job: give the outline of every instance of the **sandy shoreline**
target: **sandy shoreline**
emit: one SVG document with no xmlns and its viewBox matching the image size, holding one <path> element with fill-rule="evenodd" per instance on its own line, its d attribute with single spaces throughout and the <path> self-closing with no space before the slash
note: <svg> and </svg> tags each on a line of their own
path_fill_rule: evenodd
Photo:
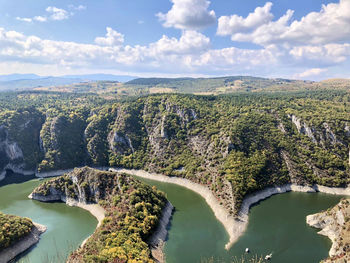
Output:
<svg viewBox="0 0 350 263">
<path fill-rule="evenodd" d="M 78 207 L 88 211 L 91 214 L 98 220 L 98 224 L 96 228 L 98 228 L 102 223 L 102 222 L 105 217 L 105 211 L 100 205 L 96 204 L 86 204 L 81 202 L 77 202 L 74 200 L 69 199 L 66 202 L 67 205 L 72 206 Z"/>
<path fill-rule="evenodd" d="M 29 234 L 18 242 L 0 252 L 0 263 L 6 263 L 13 259 L 18 255 L 24 252 L 28 249 L 40 241 L 40 235 L 45 232 L 47 228 L 44 226 L 33 222 L 34 226 L 30 234 Z"/>
<path fill-rule="evenodd" d="M 163 252 L 163 248 L 167 238 L 168 232 L 167 228 L 170 222 L 174 208 L 172 204 L 168 201 L 162 212 L 162 215 L 157 228 L 147 242 L 150 246 L 152 255 L 155 260 L 160 263 L 164 263 L 166 260 L 165 261 L 165 256 Z"/>
<path fill-rule="evenodd" d="M 192 182 L 186 179 L 173 177 L 168 177 L 160 174 L 150 173 L 144 171 L 138 170 L 118 169 L 112 168 L 109 170 L 130 174 L 139 177 L 153 180 L 163 182 L 175 184 L 185 187 L 197 193 L 203 197 L 213 211 L 216 217 L 223 225 L 226 231 L 229 235 L 229 241 L 224 248 L 229 249 L 245 231 L 248 224 L 249 216 L 249 210 L 251 206 L 273 195 L 292 191 L 295 192 L 301 192 L 312 193 L 319 192 L 337 195 L 350 195 L 350 187 L 346 188 L 334 188 L 317 185 L 311 186 L 304 186 L 293 184 L 287 184 L 282 186 L 270 187 L 248 196 L 244 199 L 238 218 L 235 218 L 229 214 L 223 206 L 221 206 L 209 188 Z"/>
<path fill-rule="evenodd" d="M 120 168 L 104 167 L 92 167 L 101 170 L 109 170 L 117 172 L 121 172 L 139 177 L 167 183 L 170 183 L 182 186 L 197 193 L 203 197 L 214 213 L 216 218 L 222 223 L 229 236 L 229 242 L 225 245 L 225 249 L 229 249 L 245 231 L 247 227 L 249 218 L 249 210 L 251 206 L 273 195 L 292 191 L 295 192 L 301 192 L 312 193 L 319 192 L 337 195 L 350 195 L 350 187 L 346 188 L 334 188 L 317 185 L 309 186 L 305 186 L 293 184 L 288 184 L 281 186 L 270 187 L 247 196 L 244 200 L 238 217 L 236 219 L 228 213 L 224 207 L 220 205 L 218 201 L 209 188 L 186 179 L 182 178 L 165 176 L 161 174 L 151 173 L 141 170 L 133 170 Z M 99 226 L 104 217 L 104 215 L 99 208 L 76 202 L 68 205 L 75 205 L 87 210 L 99 220 Z M 53 171 L 49 173 L 35 174 L 39 177 L 47 177 L 61 175 L 72 170 L 72 169 L 65 170 Z"/>
<path fill-rule="evenodd" d="M 191 190 L 201 195 L 206 201 L 214 213 L 216 217 L 224 226 L 226 230 L 229 235 L 229 242 L 225 245 L 227 250 L 238 238 L 245 230 L 245 222 L 241 221 L 235 219 L 227 213 L 226 209 L 222 206 L 221 206 L 216 198 L 212 193 L 211 190 L 206 187 L 192 182 L 186 179 L 174 177 L 169 177 L 159 174 L 151 173 L 145 172 L 147 171 L 136 170 L 120 169 L 110 168 L 111 171 L 121 172 L 139 177 L 153 180 L 168 183 L 176 184 L 182 186 Z"/>
<path fill-rule="evenodd" d="M 105 211 L 100 205 L 96 204 L 88 204 L 76 201 L 76 200 L 68 198 L 69 199 L 63 198 L 61 197 L 63 196 L 56 195 L 48 196 L 48 197 L 37 195 L 36 195 L 31 194 L 27 197 L 34 200 L 37 200 L 42 202 L 57 201 L 61 201 L 65 203 L 66 205 L 81 208 L 89 212 L 98 220 L 98 225 L 97 223 L 96 229 L 101 225 L 103 220 L 105 217 Z M 89 236 L 82 242 L 81 247 L 82 245 L 83 247 L 87 240 L 90 236 Z"/>
<path fill-rule="evenodd" d="M 101 226 L 102 222 L 105 217 L 105 211 L 100 205 L 96 204 L 86 204 L 79 202 L 74 201 L 76 200 L 68 200 L 70 201 L 66 201 L 66 204 L 70 206 L 73 206 L 81 208 L 89 212 L 98 220 L 98 223 L 96 227 L 94 232 L 95 232 L 97 228 Z M 87 240 L 92 236 L 90 235 L 84 240 L 80 246 L 81 247 L 82 247 L 86 244 Z"/>
</svg>

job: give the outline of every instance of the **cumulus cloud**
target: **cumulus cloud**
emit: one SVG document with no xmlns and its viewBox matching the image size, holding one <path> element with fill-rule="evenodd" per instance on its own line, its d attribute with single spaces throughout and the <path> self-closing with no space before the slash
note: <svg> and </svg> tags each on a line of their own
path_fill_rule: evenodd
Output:
<svg viewBox="0 0 350 263">
<path fill-rule="evenodd" d="M 119 46 L 123 44 L 124 42 L 124 35 L 116 31 L 109 27 L 106 28 L 107 32 L 105 37 L 99 37 L 95 38 L 95 43 L 102 46 Z"/>
<path fill-rule="evenodd" d="M 225 71 L 240 70 L 251 67 L 263 66 L 267 63 L 273 64 L 276 58 L 272 55 L 271 51 L 262 50 L 248 51 L 235 48 L 212 50 L 210 47 L 210 39 L 201 33 L 194 31 L 184 31 L 180 39 L 164 36 L 157 41 L 144 46 L 131 46 L 121 44 L 120 38 L 115 44 L 115 36 L 119 36 L 114 29 L 107 29 L 106 37 L 97 38 L 96 44 L 86 44 L 71 42 L 47 40 L 34 36 L 28 36 L 14 31 L 10 31 L 0 28 L 0 60 L 3 61 L 22 63 L 34 63 L 41 67 L 46 67 L 49 65 L 55 65 L 63 67 L 104 69 L 111 68 L 118 70 L 151 71 L 174 73 L 195 73 L 201 70 L 220 70 L 221 74 Z"/>
<path fill-rule="evenodd" d="M 229 17 L 219 17 L 218 35 L 231 35 L 231 40 L 238 41 L 252 42 L 263 46 L 267 46 L 272 44 L 297 45 L 316 45 L 334 43 L 342 43 L 350 41 L 350 0 L 340 0 L 339 3 L 331 3 L 327 5 L 323 5 L 319 12 L 312 12 L 303 17 L 299 20 L 292 21 L 293 11 L 289 9 L 285 15 L 273 22 L 268 3 L 263 7 L 248 15 L 248 17 L 244 18 L 233 15 L 233 23 Z M 253 27 L 244 26 L 248 19 L 256 21 Z M 264 15 L 259 16 L 259 13 Z"/>
<path fill-rule="evenodd" d="M 304 78 L 316 76 L 320 75 L 320 74 L 325 72 L 329 70 L 328 69 L 320 68 L 311 68 L 313 69 L 309 69 L 301 73 L 296 75 L 296 76 L 300 78 Z"/>
<path fill-rule="evenodd" d="M 59 21 L 68 19 L 75 14 L 72 12 L 68 12 L 67 10 L 53 6 L 48 6 L 45 10 L 47 14 L 45 15 L 40 15 L 29 18 L 16 17 L 16 21 L 17 20 L 24 22 L 31 22 L 35 21 L 40 22 L 46 22 L 50 20 L 53 21 Z M 86 9 L 86 6 L 81 5 L 77 6 L 71 5 L 68 7 L 72 10 L 81 11 Z"/>
<path fill-rule="evenodd" d="M 39 22 L 46 22 L 47 21 L 47 17 L 41 16 L 36 16 L 32 19 Z"/>
<path fill-rule="evenodd" d="M 46 11 L 51 14 L 50 17 L 53 20 L 63 20 L 68 19 L 70 15 L 69 14 L 66 10 L 52 6 L 50 6 L 46 8 Z"/>
<path fill-rule="evenodd" d="M 254 12 L 249 14 L 246 18 L 237 15 L 227 16 L 221 16 L 218 21 L 218 27 L 217 34 L 222 36 L 245 32 L 250 32 L 254 30 L 260 26 L 269 22 L 274 18 L 273 14 L 269 11 L 271 11 L 272 3 L 268 2 L 262 7 L 257 7 Z"/>
<path fill-rule="evenodd" d="M 164 34 L 161 39 L 156 42 L 149 45 L 149 49 L 153 55 L 161 54 L 183 54 L 181 55 L 199 53 L 209 49 L 210 45 L 210 39 L 204 35 L 195 31 L 184 31 L 180 39 L 174 38 L 170 38 Z"/>
<path fill-rule="evenodd" d="M 329 65 L 342 63 L 349 59 L 350 55 L 350 46 L 349 42 L 344 44 L 330 44 L 314 46 L 297 46 L 292 48 L 289 52 L 295 59 L 304 62 L 308 62 L 312 61 L 318 63 L 329 64 Z"/>
<path fill-rule="evenodd" d="M 295 73 L 297 69 L 305 69 L 324 68 L 341 63 L 350 63 L 350 44 L 336 44 L 313 46 L 299 46 L 289 49 L 275 45 L 271 45 L 258 49 L 251 50 L 232 47 L 217 49 L 212 48 L 210 39 L 202 33 L 191 30 L 183 30 L 179 38 L 163 35 L 159 40 L 147 45 L 139 45 L 131 46 L 124 43 L 124 36 L 108 26 L 106 36 L 95 38 L 95 43 L 91 44 L 43 39 L 36 36 L 30 36 L 14 31 L 10 31 L 0 28 L 0 63 L 19 68 L 37 68 L 36 73 L 49 74 L 53 69 L 57 72 L 69 69 L 71 70 L 84 71 L 90 70 L 103 71 L 113 70 L 140 73 L 151 72 L 159 74 L 200 74 L 239 75 L 244 74 L 268 76 L 282 72 L 292 72 L 290 76 Z M 314 69 L 313 73 L 317 73 Z"/>
<path fill-rule="evenodd" d="M 82 5 L 74 6 L 76 5 L 69 5 L 68 7 L 73 10 L 77 10 L 80 11 L 85 10 L 88 8 L 86 6 Z"/>
<path fill-rule="evenodd" d="M 16 17 L 16 20 L 24 22 L 28 22 L 29 23 L 33 21 L 33 19 L 32 18 L 28 18 Z"/>
<path fill-rule="evenodd" d="M 166 14 L 162 13 L 157 14 L 158 18 L 163 22 L 163 27 L 173 27 L 178 29 L 193 30 L 201 29 L 213 24 L 216 22 L 216 16 L 214 10 L 208 10 L 211 1 L 205 0 L 170 0 L 173 4 L 172 8 Z"/>
</svg>

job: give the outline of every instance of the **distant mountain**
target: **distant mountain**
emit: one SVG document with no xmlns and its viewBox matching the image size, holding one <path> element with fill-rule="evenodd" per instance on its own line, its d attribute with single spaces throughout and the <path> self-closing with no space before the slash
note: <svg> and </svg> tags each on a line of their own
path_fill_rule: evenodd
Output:
<svg viewBox="0 0 350 263">
<path fill-rule="evenodd" d="M 11 81 L 23 79 L 30 80 L 39 79 L 44 77 L 40 76 L 39 76 L 35 74 L 10 74 L 8 75 L 0 75 L 0 81 Z"/>
<path fill-rule="evenodd" d="M 125 75 L 123 75 L 101 74 L 90 74 L 86 75 L 66 75 L 61 77 L 66 78 L 78 78 L 91 81 L 110 81 L 127 82 L 132 80 L 138 77 L 133 76 Z"/>
<path fill-rule="evenodd" d="M 119 82 L 126 82 L 134 79 L 137 77 L 123 75 L 101 74 L 75 75 L 66 75 L 57 77 L 47 76 L 41 76 L 33 74 L 13 74 L 9 75 L 0 75 L 0 91 L 17 90 L 28 89 L 40 87 L 49 87 L 76 84 L 84 82 L 108 81 Z"/>
<path fill-rule="evenodd" d="M 234 92 L 271 91 L 289 89 L 302 89 L 307 85 L 311 85 L 312 82 L 298 80 L 278 79 L 272 79 L 248 76 L 226 76 L 224 77 L 202 78 L 138 78 L 125 83 L 124 84 L 129 90 L 133 89 L 138 90 L 145 90 L 151 93 L 188 93 L 208 95 L 209 94 L 225 94 Z"/>
<path fill-rule="evenodd" d="M 20 79 L 9 81 L 0 81 L 0 91 L 17 90 L 28 89 L 38 87 L 46 87 L 63 85 L 67 85 L 82 82 L 82 79 L 74 78 L 49 77 L 44 77 L 46 78 L 30 79 Z"/>
</svg>

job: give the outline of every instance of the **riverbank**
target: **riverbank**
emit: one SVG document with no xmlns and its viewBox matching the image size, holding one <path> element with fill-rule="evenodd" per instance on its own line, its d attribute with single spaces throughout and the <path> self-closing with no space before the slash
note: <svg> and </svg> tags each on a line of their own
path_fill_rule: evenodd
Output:
<svg viewBox="0 0 350 263">
<path fill-rule="evenodd" d="M 12 165 L 7 165 L 7 166 L 3 168 L 3 169 L 0 173 L 0 181 L 4 180 L 6 178 L 7 170 L 11 170 L 14 173 L 21 174 L 26 176 L 31 175 L 35 175 L 35 171 L 28 170 L 24 170 L 16 167 Z"/>
<path fill-rule="evenodd" d="M 110 168 L 111 171 L 121 172 L 139 177 L 153 180 L 168 183 L 176 184 L 182 186 L 195 192 L 202 196 L 206 201 L 214 213 L 216 218 L 223 224 L 226 230 L 229 235 L 229 242 L 225 245 L 226 249 L 229 249 L 234 242 L 238 239 L 245 230 L 246 224 L 244 221 L 238 220 L 229 215 L 225 208 L 221 206 L 216 198 L 212 193 L 210 189 L 204 186 L 194 183 L 187 179 L 172 177 L 165 176 L 160 174 L 150 173 L 140 170 L 134 170 L 122 169 Z"/>
<path fill-rule="evenodd" d="M 32 231 L 26 236 L 18 242 L 0 252 L 0 263 L 6 263 L 10 261 L 20 254 L 24 252 L 28 249 L 40 241 L 40 235 L 44 233 L 47 229 L 45 226 L 36 223 L 32 223 L 34 224 Z"/>
<path fill-rule="evenodd" d="M 45 197 L 31 194 L 27 197 L 34 200 L 37 200 L 43 202 L 61 201 L 64 203 L 69 206 L 82 208 L 83 209 L 87 211 L 92 215 L 98 220 L 98 225 L 97 223 L 96 229 L 100 226 L 101 226 L 102 222 L 105 217 L 105 211 L 100 205 L 96 204 L 88 204 L 76 201 L 76 200 L 68 198 L 62 198 L 62 196 L 57 194 L 58 195 L 54 195 Z M 82 242 L 81 247 L 85 245 L 86 241 L 88 240 L 90 236 L 89 236 Z"/>
<path fill-rule="evenodd" d="M 168 233 L 167 229 L 171 219 L 174 208 L 172 204 L 168 201 L 165 207 L 162 212 L 162 216 L 160 220 L 157 228 L 147 242 L 150 246 L 152 255 L 155 260 L 160 263 L 165 263 L 165 257 L 163 249 L 165 244 Z"/>
<path fill-rule="evenodd" d="M 321 186 L 322 185 L 305 186 L 293 184 L 287 184 L 282 186 L 270 187 L 247 196 L 244 200 L 238 217 L 236 219 L 228 213 L 224 207 L 220 205 L 218 201 L 209 188 L 205 187 L 205 186 L 194 183 L 187 179 L 174 177 L 170 177 L 155 173 L 151 173 L 141 170 L 132 170 L 119 168 L 95 167 L 95 169 L 106 170 L 108 169 L 112 171 L 125 173 L 139 177 L 153 180 L 167 183 L 171 183 L 179 185 L 191 190 L 197 193 L 203 197 L 214 213 L 216 218 L 222 223 L 226 231 L 229 235 L 229 242 L 225 245 L 225 249 L 229 249 L 245 231 L 247 227 L 249 218 L 249 210 L 251 206 L 274 195 L 292 191 L 295 192 L 301 192 L 312 193 L 319 192 L 336 195 L 350 195 L 350 187 L 346 188 L 336 188 Z M 61 175 L 72 170 L 72 169 L 65 170 L 53 171 L 48 173 L 36 174 L 39 177 L 48 177 Z M 96 212 L 93 208 L 92 212 L 89 210 L 99 221 L 98 216 L 103 219 L 100 212 Z M 99 213 L 99 215 L 96 215 L 92 213 Z M 80 206 L 85 204 L 76 204 Z"/>
<path fill-rule="evenodd" d="M 65 203 L 68 204 L 66 205 L 78 207 L 83 209 L 89 212 L 98 220 L 98 223 L 95 230 L 95 232 L 97 228 L 101 226 L 102 222 L 105 217 L 105 211 L 100 205 L 96 204 L 86 204 L 79 202 L 74 201 L 76 200 L 72 200 Z M 83 241 L 80 247 L 82 247 L 86 244 L 87 240 L 92 236 L 90 235 Z"/>
<path fill-rule="evenodd" d="M 152 173 L 140 170 L 134 170 L 110 168 L 110 170 L 130 174 L 139 177 L 162 182 L 180 185 L 197 193 L 203 197 L 214 213 L 216 218 L 222 223 L 226 231 L 229 235 L 229 242 L 225 245 L 225 249 L 229 249 L 245 231 L 247 227 L 249 218 L 249 210 L 251 206 L 274 195 L 292 191 L 297 192 L 313 193 L 318 192 L 337 195 L 350 195 L 350 188 L 334 188 L 317 185 L 311 186 L 304 186 L 293 184 L 289 184 L 281 186 L 270 187 L 247 196 L 244 200 L 238 217 L 236 219 L 228 213 L 224 207 L 220 205 L 218 201 L 212 193 L 210 189 L 204 186 L 192 182 L 187 179 L 172 177 L 168 177 L 160 174 Z"/>
</svg>

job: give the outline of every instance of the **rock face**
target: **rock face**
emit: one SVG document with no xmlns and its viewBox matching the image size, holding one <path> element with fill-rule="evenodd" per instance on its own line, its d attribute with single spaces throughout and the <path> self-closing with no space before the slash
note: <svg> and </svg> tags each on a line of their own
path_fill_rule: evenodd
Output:
<svg viewBox="0 0 350 263">
<path fill-rule="evenodd" d="M 307 216 L 306 221 L 310 226 L 321 229 L 318 233 L 322 235 L 326 236 L 330 238 L 332 242 L 332 246 L 329 252 L 330 257 L 322 262 L 338 262 L 336 263 L 349 262 L 350 260 L 350 200 L 343 200 L 333 208 L 321 213 L 316 214 Z"/>
<path fill-rule="evenodd" d="M 166 262 L 164 253 L 163 252 L 164 244 L 165 244 L 168 233 L 168 226 L 170 222 L 174 208 L 172 204 L 168 201 L 165 207 L 162 212 L 162 216 L 158 224 L 158 226 L 154 233 L 152 235 L 147 242 L 150 245 L 153 258 L 158 262 L 160 263 L 164 263 Z"/>
<path fill-rule="evenodd" d="M 34 190 L 30 197 L 43 202 L 54 201 L 62 201 L 70 205 L 75 205 L 88 210 L 97 217 L 96 205 L 92 207 L 96 202 L 104 209 L 97 228 L 93 235 L 85 241 L 83 245 L 69 257 L 68 262 L 86 262 L 92 259 L 96 262 L 106 261 L 111 262 L 130 262 L 134 261 L 153 262 L 151 252 L 152 248 L 159 257 L 159 262 L 163 262 L 162 245 L 166 238 L 168 224 L 171 217 L 173 206 L 166 199 L 164 194 L 155 188 L 144 184 L 123 173 L 96 170 L 88 167 L 75 169 L 71 172 L 42 184 Z M 101 220 L 106 213 L 106 220 Z"/>
<path fill-rule="evenodd" d="M 117 153 L 120 154 L 124 154 L 126 153 L 129 148 L 133 154 L 134 151 L 134 149 L 133 147 L 130 139 L 128 136 L 128 135 L 120 133 L 120 132 L 113 131 L 109 134 L 108 138 L 109 146 L 112 151 Z"/>
<path fill-rule="evenodd" d="M 350 182 L 349 166 L 350 162 L 349 141 L 349 121 L 342 111 L 335 121 L 326 114 L 320 114 L 313 118 L 305 114 L 301 108 L 296 108 L 288 102 L 278 107 L 267 98 L 267 101 L 248 96 L 230 98 L 170 95 L 159 95 L 139 98 L 133 100 L 107 103 L 102 105 L 92 103 L 83 108 L 65 110 L 57 107 L 40 114 L 34 118 L 31 113 L 25 119 L 22 112 L 18 113 L 18 121 L 16 125 L 0 120 L 0 166 L 0 180 L 4 175 L 5 168 L 20 172 L 27 169 L 36 170 L 44 176 L 49 175 L 53 171 L 70 169 L 86 165 L 93 166 L 107 166 L 140 169 L 172 176 L 185 178 L 208 187 L 231 214 L 236 212 L 245 195 L 273 186 L 291 183 L 300 184 L 319 184 L 329 186 L 345 186 Z M 233 209 L 234 204 L 239 205 Z"/>
<path fill-rule="evenodd" d="M 0 175 L 0 179 L 6 174 L 6 170 L 8 169 L 18 173 L 24 173 L 25 164 L 24 159 L 23 153 L 17 142 L 11 141 L 11 140 L 8 135 L 8 131 L 2 126 L 2 128 L 0 125 L 0 157 L 1 155 L 0 162 L 0 173 L 2 176 Z"/>
<path fill-rule="evenodd" d="M 6 121 L 0 120 L 0 178 L 5 174 L 5 170 L 8 169 L 18 173 L 33 174 L 34 171 L 42 153 L 40 150 L 39 141 L 39 134 L 43 121 L 43 116 L 37 109 L 29 108 L 24 110 L 20 110 L 10 113 Z"/>
<path fill-rule="evenodd" d="M 315 130 L 314 128 L 310 128 L 306 123 L 301 121 L 301 119 L 300 119 L 294 115 L 291 115 L 292 122 L 294 123 L 299 133 L 307 135 L 312 141 L 312 142 L 317 143 L 317 141 L 314 135 Z"/>
<path fill-rule="evenodd" d="M 46 183 L 35 189 L 30 196 L 30 198 L 40 201 L 46 202 L 55 201 L 60 201 L 70 204 L 68 203 L 78 202 L 83 204 L 96 203 L 100 200 L 104 199 L 108 193 L 109 190 L 118 187 L 119 181 L 118 175 L 115 173 L 111 173 L 97 170 L 87 167 L 82 168 L 77 168 L 63 176 Z"/>
</svg>

